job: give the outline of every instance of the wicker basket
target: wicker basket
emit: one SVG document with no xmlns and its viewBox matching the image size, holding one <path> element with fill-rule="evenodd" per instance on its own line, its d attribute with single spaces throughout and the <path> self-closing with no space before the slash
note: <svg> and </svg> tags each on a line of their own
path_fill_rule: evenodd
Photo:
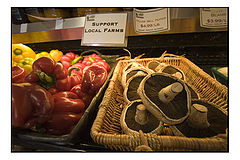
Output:
<svg viewBox="0 0 240 160">
<path fill-rule="evenodd" d="M 148 146 L 154 151 L 228 151 L 228 137 L 227 133 L 208 138 L 190 138 L 178 136 L 173 136 L 171 131 L 168 126 L 164 126 L 162 135 L 158 135 L 150 133 L 145 133 L 129 135 L 123 133 L 120 124 L 120 117 L 123 109 L 126 105 L 123 99 L 123 89 L 121 85 L 121 81 L 122 71 L 125 66 L 131 62 L 135 61 L 145 66 L 146 66 L 149 61 L 154 60 L 175 66 L 183 71 L 186 77 L 185 81 L 200 95 L 200 99 L 203 99 L 213 103 L 228 116 L 228 88 L 217 81 L 186 58 L 182 56 L 178 56 L 171 54 L 165 53 L 159 58 L 147 58 L 143 59 L 119 60 L 104 96 L 103 100 L 99 107 L 99 111 L 91 129 L 91 136 L 96 143 L 101 144 L 110 149 L 124 151 L 135 151 L 135 148 L 143 144 L 141 136 L 144 136 L 148 143 Z"/>
</svg>

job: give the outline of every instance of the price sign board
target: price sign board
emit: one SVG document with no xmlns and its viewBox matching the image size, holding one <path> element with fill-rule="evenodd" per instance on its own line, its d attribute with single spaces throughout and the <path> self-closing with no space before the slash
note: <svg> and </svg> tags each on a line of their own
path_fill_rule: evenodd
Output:
<svg viewBox="0 0 240 160">
<path fill-rule="evenodd" d="M 134 19 L 134 24 L 136 34 L 137 33 L 153 33 L 166 31 L 170 30 L 170 9 L 168 8 L 155 8 L 157 9 L 152 9 L 144 10 L 134 9 L 133 15 Z"/>
<path fill-rule="evenodd" d="M 126 41 L 125 37 L 126 29 L 127 13 L 109 13 L 105 14 L 91 14 L 86 16 L 85 25 L 83 34 L 83 38 L 81 43 L 82 45 L 91 46 L 126 46 Z"/>
<path fill-rule="evenodd" d="M 228 24 L 228 9 L 226 8 L 200 8 L 200 26 L 206 28 L 226 28 Z"/>
</svg>

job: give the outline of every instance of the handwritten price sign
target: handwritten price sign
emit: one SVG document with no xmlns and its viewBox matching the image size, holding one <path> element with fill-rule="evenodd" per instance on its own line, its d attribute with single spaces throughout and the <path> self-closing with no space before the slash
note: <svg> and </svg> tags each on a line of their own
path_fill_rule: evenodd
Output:
<svg viewBox="0 0 240 160">
<path fill-rule="evenodd" d="M 170 30 L 170 12 L 169 8 L 155 8 L 157 9 L 152 9 L 144 10 L 134 9 L 133 16 L 134 14 L 134 22 L 135 32 L 138 33 L 151 33 L 162 32 Z"/>
<path fill-rule="evenodd" d="M 226 8 L 201 8 L 200 11 L 200 23 L 201 27 L 208 28 L 226 28 L 228 24 L 228 9 Z"/>
</svg>

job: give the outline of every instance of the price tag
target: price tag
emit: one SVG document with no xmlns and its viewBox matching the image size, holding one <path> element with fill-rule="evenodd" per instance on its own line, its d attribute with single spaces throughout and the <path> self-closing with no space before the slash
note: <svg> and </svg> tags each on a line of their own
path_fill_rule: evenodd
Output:
<svg viewBox="0 0 240 160">
<path fill-rule="evenodd" d="M 27 32 L 27 23 L 23 23 L 22 25 L 21 23 L 20 29 L 20 33 L 24 33 Z"/>
<path fill-rule="evenodd" d="M 63 27 L 63 19 L 57 19 L 56 22 L 55 27 L 56 31 L 58 29 L 62 29 Z"/>
<path fill-rule="evenodd" d="M 83 37 L 81 43 L 82 45 L 91 46 L 125 46 L 126 44 L 125 35 L 126 29 L 127 13 L 110 13 L 106 14 L 91 14 L 86 16 L 84 32 L 83 33 Z"/>
<path fill-rule="evenodd" d="M 158 8 L 156 9 L 142 10 L 134 9 L 133 15 L 134 19 L 134 24 L 136 34 L 137 33 L 150 33 L 161 32 L 170 30 L 170 12 L 169 8 Z"/>
<path fill-rule="evenodd" d="M 206 28 L 226 28 L 228 24 L 228 9 L 226 8 L 200 8 L 200 26 Z"/>
</svg>

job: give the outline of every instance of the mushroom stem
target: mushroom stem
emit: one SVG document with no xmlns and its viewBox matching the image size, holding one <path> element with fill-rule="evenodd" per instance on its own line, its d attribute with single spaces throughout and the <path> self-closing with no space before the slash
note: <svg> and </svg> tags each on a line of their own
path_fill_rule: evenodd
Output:
<svg viewBox="0 0 240 160">
<path fill-rule="evenodd" d="M 159 64 L 155 69 L 156 72 L 159 72 L 162 68 L 166 66 L 166 64 L 164 63 L 159 63 Z"/>
<path fill-rule="evenodd" d="M 210 125 L 207 119 L 207 114 L 208 110 L 205 106 L 198 104 L 193 104 L 191 108 L 191 111 L 188 119 L 188 123 L 191 127 L 199 129 L 201 129 L 209 127 Z"/>
<path fill-rule="evenodd" d="M 136 108 L 136 110 L 135 121 L 141 125 L 142 125 L 146 124 L 148 120 L 147 116 L 147 112 L 146 108 L 143 104 L 139 104 Z"/>
<path fill-rule="evenodd" d="M 182 79 L 183 76 L 182 75 L 180 72 L 176 72 L 171 75 L 179 79 Z"/>
<path fill-rule="evenodd" d="M 182 92 L 183 88 L 182 84 L 178 82 L 176 82 L 162 89 L 158 94 L 159 99 L 163 102 L 166 103 L 168 103 L 172 101 L 175 97 L 177 95 L 181 92 Z"/>
</svg>

